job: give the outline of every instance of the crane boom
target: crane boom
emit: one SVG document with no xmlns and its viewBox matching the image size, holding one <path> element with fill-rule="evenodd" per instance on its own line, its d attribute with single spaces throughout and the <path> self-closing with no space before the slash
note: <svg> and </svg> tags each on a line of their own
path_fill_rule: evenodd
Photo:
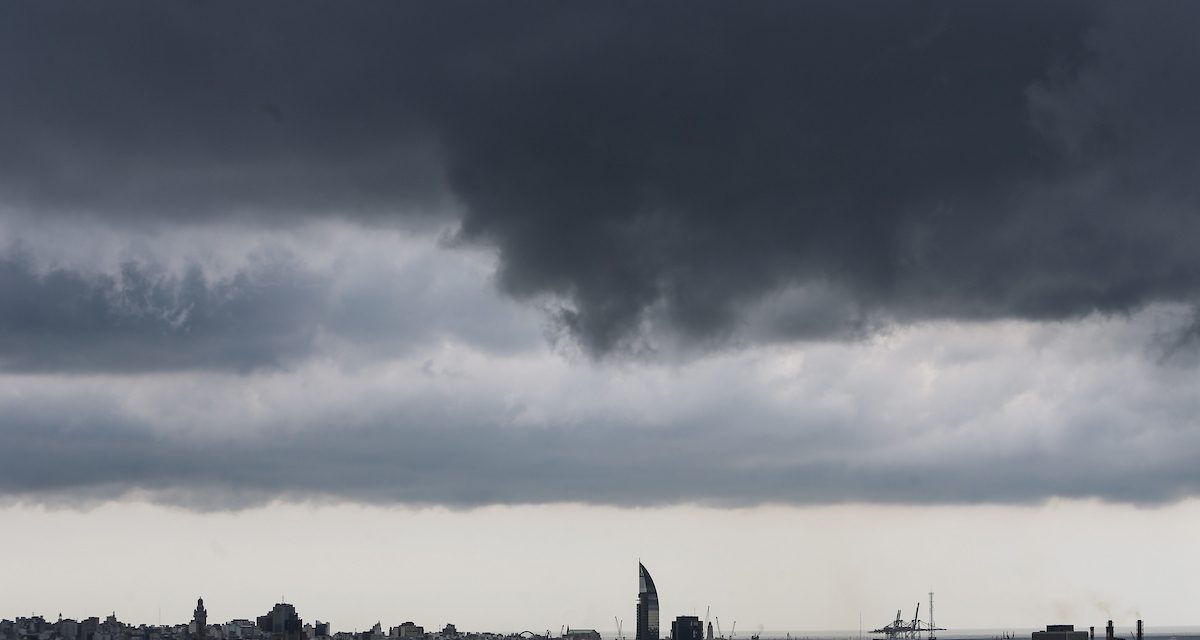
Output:
<svg viewBox="0 0 1200 640">
<path fill-rule="evenodd" d="M 886 640 L 918 640 L 927 633 L 925 640 L 934 640 L 935 632 L 946 629 L 938 627 L 931 621 L 925 622 L 920 620 L 919 615 L 921 603 L 918 602 L 914 611 L 913 618 L 909 621 L 904 619 L 902 612 L 898 610 L 894 620 L 888 624 L 880 628 L 872 630 L 871 633 L 883 634 Z M 932 615 L 932 597 L 929 611 Z"/>
</svg>

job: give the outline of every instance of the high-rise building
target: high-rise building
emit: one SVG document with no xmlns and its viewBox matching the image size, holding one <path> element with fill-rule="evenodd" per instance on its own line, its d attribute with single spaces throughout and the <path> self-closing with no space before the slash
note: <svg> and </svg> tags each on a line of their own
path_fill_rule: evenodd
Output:
<svg viewBox="0 0 1200 640">
<path fill-rule="evenodd" d="M 257 618 L 257 627 L 269 636 L 270 640 L 302 640 L 303 634 L 303 623 L 292 604 L 285 603 L 277 603 L 270 612 Z"/>
<path fill-rule="evenodd" d="M 639 592 L 637 608 L 637 627 L 635 640 L 660 640 L 659 609 L 658 595 L 653 580 L 644 566 L 639 561 Z"/>
<path fill-rule="evenodd" d="M 704 629 L 703 624 L 697 616 L 678 616 L 672 624 L 671 633 L 672 640 L 704 640 Z"/>
<path fill-rule="evenodd" d="M 196 609 L 194 611 L 195 636 L 198 640 L 206 640 L 207 636 L 206 615 L 206 610 L 204 606 L 202 598 L 198 598 Z"/>
</svg>

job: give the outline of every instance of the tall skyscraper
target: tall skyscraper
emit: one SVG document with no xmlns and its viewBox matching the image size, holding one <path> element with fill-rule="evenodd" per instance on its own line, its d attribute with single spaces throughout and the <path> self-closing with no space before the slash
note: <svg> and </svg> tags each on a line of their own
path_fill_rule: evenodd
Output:
<svg viewBox="0 0 1200 640">
<path fill-rule="evenodd" d="M 637 628 L 635 640 L 660 640 L 659 611 L 658 595 L 652 578 L 644 566 L 639 561 L 639 592 L 637 608 Z"/>
<path fill-rule="evenodd" d="M 207 636 L 206 613 L 202 598 L 198 598 L 196 609 L 194 611 L 195 637 L 199 640 L 206 640 Z"/>
</svg>

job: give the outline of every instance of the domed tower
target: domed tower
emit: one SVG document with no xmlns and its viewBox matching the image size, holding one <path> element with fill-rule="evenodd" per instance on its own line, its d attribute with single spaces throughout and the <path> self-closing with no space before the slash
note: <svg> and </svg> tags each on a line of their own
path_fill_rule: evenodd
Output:
<svg viewBox="0 0 1200 640">
<path fill-rule="evenodd" d="M 195 636 L 198 640 L 207 640 L 206 610 L 202 598 L 198 598 L 197 605 L 194 612 Z"/>
</svg>

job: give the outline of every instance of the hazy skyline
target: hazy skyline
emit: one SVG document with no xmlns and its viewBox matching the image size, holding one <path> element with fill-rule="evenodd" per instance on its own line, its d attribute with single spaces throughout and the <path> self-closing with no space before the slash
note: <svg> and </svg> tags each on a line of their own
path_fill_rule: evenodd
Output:
<svg viewBox="0 0 1200 640">
<path fill-rule="evenodd" d="M 610 627 L 613 615 L 632 620 L 636 558 L 645 560 L 661 590 L 664 620 L 713 604 L 746 629 L 848 629 L 939 592 L 939 621 L 961 628 L 1147 618 L 1148 625 L 1191 624 L 1198 558 L 1187 542 L 1200 528 L 1200 250 L 1200 98 L 1195 4 L 1074 2 L 502 3 L 201 2 L 0 4 L 0 563 L 22 577 L 0 583 L 0 616 L 127 609 L 141 621 L 204 596 L 214 620 L 261 611 L 285 592 L 304 615 L 362 628 L 385 616 L 481 629 Z M 254 557 L 295 558 L 297 566 L 232 587 Z M 394 587 L 380 568 L 418 580 Z M 300 567 L 324 562 L 318 585 Z"/>
<path fill-rule="evenodd" d="M 861 505 L 813 508 L 700 509 L 692 507 L 629 509 L 567 505 L 484 508 L 466 511 L 327 505 L 280 505 L 240 512 L 198 513 L 137 504 L 108 505 L 92 511 L 11 509 L 7 538 L 29 548 L 57 550 L 54 559 L 29 553 L 6 555 L 5 568 L 23 577 L 24 588 L 5 592 L 6 615 L 108 615 L 136 623 L 169 623 L 189 621 L 196 597 L 203 595 L 210 622 L 262 614 L 282 597 L 295 605 L 303 619 L 329 621 L 335 630 L 365 630 L 378 621 L 393 626 L 408 620 L 439 630 L 448 621 L 463 630 L 558 631 L 562 625 L 611 631 L 615 615 L 633 629 L 638 556 L 654 574 L 664 619 L 713 611 L 727 632 L 736 619 L 740 638 L 759 630 L 856 630 L 860 611 L 866 631 L 888 623 L 900 608 L 910 617 L 918 600 L 926 613 L 929 590 L 935 591 L 935 622 L 953 629 L 1018 630 L 1060 622 L 1101 627 L 1108 618 L 1124 629 L 1143 617 L 1150 633 L 1194 624 L 1192 578 L 1200 568 L 1200 559 L 1186 551 L 1200 533 L 1200 501 L 1151 510 L 1058 500 L 1039 507 L 880 507 Z M 645 531 L 672 532 L 684 527 L 691 535 L 646 540 Z M 1065 544 L 1055 534 L 1075 529 L 1085 533 Z"/>
</svg>

